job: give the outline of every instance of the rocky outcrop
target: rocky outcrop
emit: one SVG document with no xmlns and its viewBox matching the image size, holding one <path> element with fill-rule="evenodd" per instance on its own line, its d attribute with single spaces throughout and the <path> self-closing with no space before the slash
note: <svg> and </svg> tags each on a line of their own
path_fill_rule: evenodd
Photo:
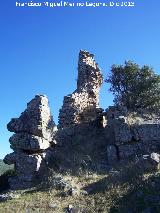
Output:
<svg viewBox="0 0 160 213">
<path fill-rule="evenodd" d="M 59 119 L 59 128 L 64 128 L 74 124 L 78 124 L 86 121 L 90 121 L 95 119 L 102 111 L 103 110 L 99 108 L 99 93 L 100 87 L 103 81 L 103 78 L 97 63 L 96 63 L 94 59 L 94 55 L 86 51 L 81 50 L 79 54 L 78 69 L 78 73 L 77 88 L 73 93 L 69 95 L 64 97 L 63 105 L 61 109 L 60 108 Z"/>
<path fill-rule="evenodd" d="M 160 120 L 158 115 L 152 113 L 146 112 L 144 110 L 133 112 L 128 111 L 126 107 L 109 107 L 106 112 L 107 125 L 105 128 L 105 132 L 106 138 L 108 145 L 108 155 L 115 158 L 115 154 L 112 150 L 117 149 L 118 158 L 124 160 L 128 159 L 132 157 L 139 156 L 145 154 L 149 154 L 153 152 L 160 151 Z"/>
<path fill-rule="evenodd" d="M 54 139 L 54 135 L 56 127 L 53 121 L 48 103 L 47 97 L 42 95 L 36 95 L 34 99 L 30 101 L 27 105 L 27 109 L 21 114 L 19 118 L 15 118 L 11 120 L 7 126 L 8 130 L 16 133 L 9 139 L 11 147 L 14 151 L 13 153 L 9 154 L 4 158 L 4 162 L 8 164 L 14 164 L 17 175 L 13 178 L 9 178 L 9 182 L 12 189 L 23 188 L 27 188 L 35 185 L 41 179 L 45 172 L 47 168 L 46 155 L 46 150 L 55 143 Z"/>
</svg>

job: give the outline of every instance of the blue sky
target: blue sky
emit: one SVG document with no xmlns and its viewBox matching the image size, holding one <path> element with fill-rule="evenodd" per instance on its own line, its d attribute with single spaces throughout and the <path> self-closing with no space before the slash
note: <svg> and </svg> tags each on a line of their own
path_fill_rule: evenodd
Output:
<svg viewBox="0 0 160 213">
<path fill-rule="evenodd" d="M 104 76 L 106 78 L 112 64 L 122 64 L 126 59 L 130 59 L 142 65 L 147 64 L 153 67 L 156 72 L 160 74 L 160 29 L 159 25 L 160 21 L 160 14 L 159 12 L 160 4 L 159 0 L 135 0 L 135 7 L 131 8 L 40 8 L 23 8 L 15 6 L 16 0 L 6 0 L 0 3 L 0 96 L 1 100 L 0 113 L 0 158 L 3 158 L 6 154 L 10 152 L 8 139 L 12 134 L 7 131 L 6 125 L 11 118 L 19 116 L 21 112 L 25 109 L 26 103 L 32 99 L 37 94 L 46 94 L 49 99 L 52 112 L 56 123 L 58 119 L 58 111 L 62 104 L 63 96 L 73 92 L 76 87 L 78 53 L 80 49 L 84 49 L 88 50 L 96 55 L 96 60 L 101 68 Z M 112 104 L 112 96 L 107 90 L 108 86 L 104 84 L 101 91 L 101 95 L 100 99 L 101 107 L 105 108 Z M 98 3 L 98 0 L 93 1 Z"/>
</svg>

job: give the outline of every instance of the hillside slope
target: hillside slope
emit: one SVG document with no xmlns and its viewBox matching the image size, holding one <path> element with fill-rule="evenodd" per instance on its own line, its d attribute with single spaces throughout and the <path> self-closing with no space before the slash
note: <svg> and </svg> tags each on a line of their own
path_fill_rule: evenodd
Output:
<svg viewBox="0 0 160 213">
<path fill-rule="evenodd" d="M 157 171 L 147 171 L 143 168 L 143 164 L 135 162 L 131 162 L 125 165 L 119 165 L 118 167 L 114 167 L 111 171 L 104 174 L 89 173 L 89 172 L 74 176 L 70 174 L 63 175 L 63 180 L 68 180 L 77 187 L 78 193 L 73 192 L 70 194 L 66 193 L 64 186 L 55 187 L 56 180 L 60 180 L 60 174 L 54 174 L 47 180 L 44 183 L 41 187 L 24 192 L 21 191 L 11 192 L 15 194 L 15 199 L 5 202 L 0 203 L 0 213 L 7 212 L 5 213 L 19 212 L 23 213 L 30 212 L 30 213 L 34 212 L 44 213 L 48 212 L 63 213 L 69 212 L 90 213 L 129 213 L 145 212 L 152 213 L 158 213 L 160 208 L 160 186 L 159 182 L 160 178 L 160 173 Z M 74 211 L 65 211 L 69 205 L 72 205 Z"/>
</svg>

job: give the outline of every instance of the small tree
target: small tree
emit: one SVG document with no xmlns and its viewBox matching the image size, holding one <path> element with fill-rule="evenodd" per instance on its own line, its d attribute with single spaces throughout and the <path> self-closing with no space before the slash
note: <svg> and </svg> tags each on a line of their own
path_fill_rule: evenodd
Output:
<svg viewBox="0 0 160 213">
<path fill-rule="evenodd" d="M 116 105 L 121 105 L 125 106 L 129 109 L 146 108 L 151 109 L 155 109 L 159 108 L 160 104 L 160 76 L 156 74 L 155 73 L 152 68 L 146 65 L 142 67 L 131 61 L 126 61 L 124 65 L 113 65 L 111 69 L 111 71 L 108 77 L 105 81 L 111 84 L 111 86 L 109 90 L 113 93 L 114 97 L 114 101 Z"/>
</svg>

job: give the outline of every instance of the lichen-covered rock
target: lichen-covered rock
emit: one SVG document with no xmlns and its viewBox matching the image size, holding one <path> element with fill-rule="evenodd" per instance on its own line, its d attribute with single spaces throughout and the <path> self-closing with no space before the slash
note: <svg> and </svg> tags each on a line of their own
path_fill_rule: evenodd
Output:
<svg viewBox="0 0 160 213">
<path fill-rule="evenodd" d="M 52 137 L 55 127 L 48 103 L 48 99 L 46 96 L 42 95 L 36 95 L 35 98 L 30 101 L 27 105 L 27 109 L 23 112 L 19 118 L 14 118 L 8 123 L 7 127 L 9 131 L 17 133 L 23 133 L 23 132 L 31 134 L 37 136 L 42 137 L 49 141 L 52 141 Z"/>
<path fill-rule="evenodd" d="M 26 188 L 35 186 L 41 179 L 47 170 L 47 166 L 46 162 L 45 155 L 44 153 L 34 154 L 30 154 L 19 151 L 17 151 L 10 154 L 6 155 L 3 161 L 7 164 L 12 165 L 10 164 L 14 164 L 15 166 L 16 176 L 12 177 L 10 177 L 8 181 L 11 188 L 12 189 L 24 189 Z"/>
<path fill-rule="evenodd" d="M 28 180 L 30 179 L 27 177 L 35 176 L 37 172 L 38 173 L 39 173 L 41 169 L 41 171 L 45 170 L 45 167 L 43 169 L 43 166 L 45 166 L 45 160 L 43 159 L 45 159 L 45 155 L 38 154 L 34 154 L 30 155 L 23 153 L 19 153 L 16 157 L 16 167 L 17 171 L 21 174 L 23 174 L 24 178 Z"/>
<path fill-rule="evenodd" d="M 15 132 L 14 136 L 11 136 L 9 140 L 11 145 L 11 147 L 14 151 L 13 153 L 9 154 L 4 158 L 4 162 L 8 164 L 14 164 L 17 175 L 16 177 L 12 177 L 8 180 L 12 189 L 18 189 L 25 188 L 33 186 L 40 181 L 44 174 L 47 168 L 46 151 L 55 141 L 54 137 L 55 133 L 56 127 L 53 121 L 49 106 L 47 97 L 42 95 L 36 95 L 34 99 L 30 101 L 27 105 L 27 109 L 23 112 L 19 118 L 12 119 L 7 126 L 9 131 Z M 49 157 L 47 154 L 47 160 Z"/>
<path fill-rule="evenodd" d="M 157 115 L 149 113 L 149 111 L 147 115 L 146 111 L 141 110 L 141 115 L 137 112 L 132 112 L 128 111 L 125 107 L 118 107 L 114 106 L 116 107 L 110 107 L 106 110 L 106 114 L 107 124 L 105 128 L 105 133 L 106 139 L 110 145 L 116 145 L 118 150 L 117 152 L 119 156 L 119 159 L 126 160 L 130 158 L 133 158 L 137 156 L 141 156 L 143 154 L 149 154 L 156 151 L 160 150 L 160 120 Z"/>
<path fill-rule="evenodd" d="M 121 143 L 121 144 L 123 143 L 127 143 L 128 141 L 132 141 L 132 136 L 130 128 L 130 124 L 129 126 L 125 121 L 125 118 L 121 119 L 123 118 L 119 118 L 114 120 L 116 121 L 113 123 L 114 132 L 115 136 L 116 144 Z"/>
<path fill-rule="evenodd" d="M 160 163 L 160 154 L 156 153 L 151 153 L 151 156 L 150 156 L 152 160 L 153 160 L 157 163 Z"/>
<path fill-rule="evenodd" d="M 11 148 L 16 150 L 19 149 L 31 151 L 35 152 L 38 151 L 48 149 L 46 148 L 50 147 L 50 142 L 44 138 L 42 137 L 37 136 L 26 133 L 16 133 L 18 134 L 14 134 L 12 137 L 11 136 L 9 140 L 11 145 Z"/>
</svg>

